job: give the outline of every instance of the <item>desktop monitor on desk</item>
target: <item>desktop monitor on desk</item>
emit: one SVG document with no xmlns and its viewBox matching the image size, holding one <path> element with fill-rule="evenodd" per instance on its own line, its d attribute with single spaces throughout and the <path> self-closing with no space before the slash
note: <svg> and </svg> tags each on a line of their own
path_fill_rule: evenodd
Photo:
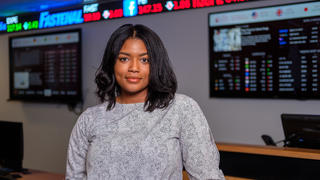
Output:
<svg viewBox="0 0 320 180">
<path fill-rule="evenodd" d="M 0 168 L 10 169 L 14 171 L 19 171 L 22 169 L 23 151 L 24 153 L 23 146 L 24 148 L 23 141 L 23 128 L 22 123 L 18 122 L 12 122 L 0 121 Z"/>
<path fill-rule="evenodd" d="M 289 147 L 296 147 L 305 148 L 320 149 L 320 115 L 315 115 L 293 114 L 282 114 L 281 116 L 283 128 L 285 136 L 285 144 Z"/>
</svg>

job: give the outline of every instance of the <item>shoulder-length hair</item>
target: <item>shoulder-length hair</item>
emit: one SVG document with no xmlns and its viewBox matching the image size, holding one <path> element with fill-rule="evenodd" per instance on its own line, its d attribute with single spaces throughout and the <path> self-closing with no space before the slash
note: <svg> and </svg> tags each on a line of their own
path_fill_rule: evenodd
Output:
<svg viewBox="0 0 320 180">
<path fill-rule="evenodd" d="M 107 44 L 101 64 L 96 73 L 95 81 L 97 85 L 97 91 L 96 93 L 101 102 L 108 102 L 107 110 L 111 110 L 115 106 L 116 100 L 116 96 L 121 93 L 121 88 L 116 81 L 114 74 L 114 66 L 124 42 L 129 38 L 138 38 L 142 40 L 147 48 L 147 52 L 149 57 L 150 69 L 148 89 L 147 99 L 144 105 L 146 111 L 151 112 L 157 108 L 166 108 L 173 101 L 177 87 L 176 77 L 172 69 L 167 52 L 161 40 L 157 34 L 147 27 L 143 25 L 137 25 L 127 24 L 118 28 L 111 36 Z"/>
</svg>

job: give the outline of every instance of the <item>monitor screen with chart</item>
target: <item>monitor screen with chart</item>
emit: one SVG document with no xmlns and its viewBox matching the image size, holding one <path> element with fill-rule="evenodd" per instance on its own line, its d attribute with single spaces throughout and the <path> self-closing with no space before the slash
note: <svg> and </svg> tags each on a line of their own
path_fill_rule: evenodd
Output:
<svg viewBox="0 0 320 180">
<path fill-rule="evenodd" d="M 319 34 L 320 28 L 320 2 L 311 2 L 307 3 L 303 3 L 269 7 L 250 9 L 229 12 L 209 13 L 209 43 L 210 85 L 210 97 L 232 97 L 275 98 L 320 99 L 320 38 Z"/>
<path fill-rule="evenodd" d="M 81 79 L 81 33 L 80 28 L 75 30 L 53 32 L 42 34 L 36 34 L 12 37 L 9 38 L 10 60 L 10 99 L 15 100 L 47 102 L 75 103 L 82 100 L 82 93 L 81 88 L 82 84 Z"/>
</svg>

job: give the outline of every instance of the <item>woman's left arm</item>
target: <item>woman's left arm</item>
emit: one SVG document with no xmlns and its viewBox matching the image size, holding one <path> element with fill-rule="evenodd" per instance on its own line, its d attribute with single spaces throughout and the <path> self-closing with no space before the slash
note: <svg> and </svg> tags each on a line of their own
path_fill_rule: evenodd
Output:
<svg viewBox="0 0 320 180">
<path fill-rule="evenodd" d="M 219 156 L 219 152 L 215 144 L 210 128 L 204 115 L 198 104 L 192 98 L 187 98 L 182 107 L 181 127 L 180 142 L 182 150 L 183 162 L 185 168 L 189 176 L 190 180 L 225 180 L 224 176 L 222 172 L 219 168 L 220 157 Z"/>
<path fill-rule="evenodd" d="M 87 121 L 89 120 L 87 111 L 85 112 L 80 115 L 72 131 L 69 142 L 67 159 L 66 174 L 66 180 L 82 180 L 87 179 L 86 164 L 86 158 L 89 145 L 87 127 L 88 129 Z"/>
</svg>

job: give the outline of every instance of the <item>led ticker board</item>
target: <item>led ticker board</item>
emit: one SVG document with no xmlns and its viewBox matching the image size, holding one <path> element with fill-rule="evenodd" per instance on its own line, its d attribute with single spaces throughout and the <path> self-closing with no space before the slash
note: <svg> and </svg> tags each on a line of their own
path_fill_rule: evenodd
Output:
<svg viewBox="0 0 320 180">
<path fill-rule="evenodd" d="M 57 10 L 53 11 L 45 11 L 38 13 L 34 13 L 27 15 L 23 15 L 0 18 L 0 33 L 18 32 L 36 29 L 40 29 L 64 26 L 104 20 L 127 17 L 136 16 L 159 13 L 170 12 L 181 10 L 195 9 L 199 8 L 219 6 L 230 4 L 235 4 L 243 2 L 254 1 L 256 0 L 166 0 L 124 0 L 123 2 L 119 1 L 114 1 L 114 2 L 98 4 L 98 3 L 83 5 L 76 9 L 72 9 L 67 11 L 61 11 Z"/>
</svg>

